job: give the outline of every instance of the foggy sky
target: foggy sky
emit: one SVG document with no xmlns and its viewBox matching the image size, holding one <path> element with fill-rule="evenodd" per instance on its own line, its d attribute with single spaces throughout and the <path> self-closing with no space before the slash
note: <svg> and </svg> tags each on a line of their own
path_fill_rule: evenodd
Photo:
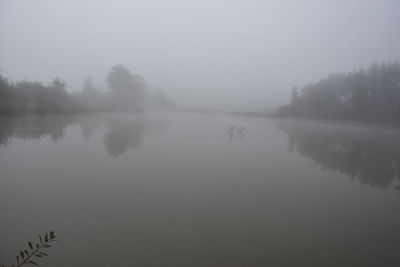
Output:
<svg viewBox="0 0 400 267">
<path fill-rule="evenodd" d="M 183 0 L 102 1 L 98 0 L 85 1 L 81 0 L 56 1 L 52 0 L 0 0 L 0 68 L 3 74 L 14 80 L 26 79 L 47 82 L 57 76 L 67 80 L 69 91 L 79 91 L 86 76 L 91 75 L 96 85 L 106 88 L 104 78 L 112 65 L 122 64 L 144 77 L 152 89 L 164 89 L 178 104 L 221 109 L 258 109 L 268 107 L 273 108 L 289 101 L 291 88 L 295 85 L 301 86 L 320 79 L 332 72 L 348 72 L 375 62 L 400 60 L 400 0 L 342 0 L 266 1 L 244 0 L 240 1 L 204 0 L 195 1 Z"/>
</svg>

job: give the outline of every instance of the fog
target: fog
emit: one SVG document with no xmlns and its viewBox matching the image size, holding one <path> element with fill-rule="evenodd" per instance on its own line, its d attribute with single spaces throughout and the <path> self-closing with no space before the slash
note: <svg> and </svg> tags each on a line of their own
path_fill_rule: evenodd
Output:
<svg viewBox="0 0 400 267">
<path fill-rule="evenodd" d="M 64 0 L 0 0 L 0 267 L 30 265 L 63 267 L 156 266 L 304 266 L 383 267 L 400 266 L 400 78 L 400 0 L 296 0 L 290 1 L 246 0 L 130 0 Z"/>
<path fill-rule="evenodd" d="M 66 80 L 68 92 L 81 90 L 84 79 L 90 74 L 96 86 L 106 88 L 105 77 L 112 66 L 122 64 L 136 74 L 142 75 L 151 89 L 163 89 L 178 105 L 226 110 L 258 110 L 277 107 L 289 101 L 291 88 L 295 85 L 301 86 L 320 79 L 331 73 L 352 71 L 369 65 L 373 62 L 396 61 L 400 59 L 400 36 L 398 28 L 400 24 L 400 2 L 396 0 L 374 1 L 357 0 L 349 1 L 253 1 L 222 1 L 218 0 L 186 1 L 170 0 L 122 1 L 78 0 L 62 1 L 40 0 L 36 1 L 2 0 L 0 4 L 0 67 L 2 74 L 13 80 L 30 80 L 47 82 L 57 76 Z"/>
</svg>

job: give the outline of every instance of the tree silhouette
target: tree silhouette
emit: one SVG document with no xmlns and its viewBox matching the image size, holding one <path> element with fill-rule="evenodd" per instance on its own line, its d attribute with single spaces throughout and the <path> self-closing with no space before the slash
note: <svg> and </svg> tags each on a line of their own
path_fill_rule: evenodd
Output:
<svg viewBox="0 0 400 267">
<path fill-rule="evenodd" d="M 300 94 L 295 87 L 292 91 L 292 98 L 291 103 L 278 109 L 277 116 L 284 116 L 346 120 L 369 122 L 400 123 L 400 64 L 397 62 L 392 63 L 372 64 L 367 70 L 361 69 L 350 73 L 330 75 L 316 83 L 310 84 L 300 89 Z"/>
<path fill-rule="evenodd" d="M 117 65 L 112 67 L 106 79 L 108 86 L 111 90 L 114 101 L 115 108 L 126 111 L 143 111 L 144 107 L 145 95 L 145 83 L 143 78 L 139 75 L 133 75 L 127 68 L 122 65 Z"/>
</svg>

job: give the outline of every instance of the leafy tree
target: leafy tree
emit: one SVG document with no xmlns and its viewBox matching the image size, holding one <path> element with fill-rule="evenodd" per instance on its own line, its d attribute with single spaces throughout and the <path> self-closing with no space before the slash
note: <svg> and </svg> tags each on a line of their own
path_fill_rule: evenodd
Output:
<svg viewBox="0 0 400 267">
<path fill-rule="evenodd" d="M 300 93 L 295 89 L 292 90 L 292 98 L 291 103 L 278 109 L 277 115 L 284 116 L 319 118 L 339 120 L 354 120 L 368 122 L 383 122 L 387 123 L 400 122 L 400 64 L 397 62 L 392 63 L 372 64 L 367 70 L 361 69 L 350 73 L 330 75 L 316 83 L 308 85 L 302 88 Z"/>
<path fill-rule="evenodd" d="M 51 113 L 69 113 L 78 111 L 78 102 L 73 96 L 66 91 L 66 82 L 57 77 L 47 86 L 39 82 L 33 82 L 24 80 L 13 83 L 9 82 L 7 79 L 0 75 L 0 116 L 19 116 L 31 113 L 42 115 L 45 115 Z"/>
<path fill-rule="evenodd" d="M 114 102 L 115 108 L 122 110 L 129 111 L 141 111 L 144 109 L 145 97 L 145 83 L 143 77 L 139 75 L 135 75 L 130 72 L 127 68 L 122 65 L 117 65 L 112 67 L 106 79 L 108 86 L 111 90 Z"/>
</svg>

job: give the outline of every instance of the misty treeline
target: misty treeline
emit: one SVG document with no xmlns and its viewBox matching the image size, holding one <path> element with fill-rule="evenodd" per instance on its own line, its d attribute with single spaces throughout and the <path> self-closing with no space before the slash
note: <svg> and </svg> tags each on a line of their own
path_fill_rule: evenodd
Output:
<svg viewBox="0 0 400 267">
<path fill-rule="evenodd" d="M 169 99 L 163 91 L 151 91 L 147 86 L 142 76 L 133 74 L 125 67 L 121 65 L 115 65 L 109 72 L 105 80 L 109 91 L 103 90 L 95 86 L 90 76 L 84 82 L 81 92 L 77 92 L 71 93 L 66 90 L 67 84 L 65 81 L 57 77 L 51 83 L 46 85 L 40 82 L 25 81 L 12 82 L 0 73 L 0 115 L 7 116 L 17 116 L 29 114 L 36 114 L 40 115 L 53 114 L 64 114 L 84 112 L 107 111 L 115 111 L 142 112 L 147 110 L 162 109 L 172 109 L 174 106 L 173 102 Z"/>
<path fill-rule="evenodd" d="M 277 116 L 283 116 L 340 120 L 346 120 L 367 122 L 390 123 L 400 123 L 400 65 L 398 61 L 392 63 L 372 64 L 367 70 L 361 69 L 349 73 L 333 74 L 318 82 L 310 84 L 300 89 L 295 86 L 292 90 L 292 96 L 290 104 L 280 107 L 277 111 Z"/>
</svg>

